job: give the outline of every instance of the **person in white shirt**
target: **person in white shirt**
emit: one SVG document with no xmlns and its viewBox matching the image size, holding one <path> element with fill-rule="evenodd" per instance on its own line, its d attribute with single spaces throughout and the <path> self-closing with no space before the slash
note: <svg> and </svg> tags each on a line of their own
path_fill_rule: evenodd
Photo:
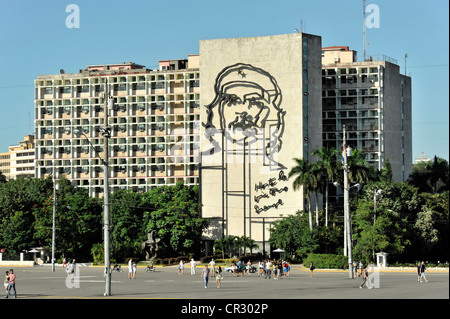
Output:
<svg viewBox="0 0 450 319">
<path fill-rule="evenodd" d="M 132 279 L 133 271 L 133 265 L 132 260 L 130 257 L 128 264 L 128 279 Z"/>
<path fill-rule="evenodd" d="M 192 258 L 190 262 L 191 270 L 191 275 L 195 275 L 195 271 L 196 263 L 194 259 Z"/>
<path fill-rule="evenodd" d="M 211 269 L 210 268 L 211 277 L 215 277 L 215 263 L 213 258 L 210 263 L 210 267 Z"/>
</svg>

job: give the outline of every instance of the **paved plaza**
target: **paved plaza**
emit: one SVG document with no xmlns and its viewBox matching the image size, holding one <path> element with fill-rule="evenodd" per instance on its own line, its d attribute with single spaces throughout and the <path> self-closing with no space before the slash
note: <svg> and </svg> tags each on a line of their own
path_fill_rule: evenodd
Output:
<svg viewBox="0 0 450 319">
<path fill-rule="evenodd" d="M 102 267 L 79 267 L 79 276 L 73 281 L 69 280 L 63 268 L 59 265 L 53 273 L 50 266 L 40 267 L 18 267 L 14 269 L 17 276 L 16 286 L 19 299 L 225 299 L 251 299 L 255 300 L 274 299 L 284 300 L 289 299 L 449 299 L 449 271 L 427 273 L 428 283 L 419 283 L 415 272 L 396 271 L 380 272 L 374 289 L 358 289 L 362 281 L 360 278 L 350 279 L 347 271 L 324 271 L 316 270 L 312 279 L 308 270 L 293 264 L 290 276 L 279 280 L 265 279 L 255 274 L 250 274 L 243 277 L 235 277 L 230 273 L 225 273 L 221 288 L 216 287 L 215 278 L 210 278 L 207 290 L 200 276 L 202 267 L 197 267 L 195 276 L 191 275 L 189 266 L 185 270 L 184 275 L 178 275 L 176 266 L 170 267 L 157 267 L 155 272 L 145 272 L 144 268 L 138 268 L 136 279 L 128 279 L 127 268 L 122 272 L 112 272 L 111 296 L 104 297 L 105 285 Z M 3 289 L 0 293 L 0 300 L 6 296 Z M 10 268 L 1 267 L 2 275 Z"/>
</svg>

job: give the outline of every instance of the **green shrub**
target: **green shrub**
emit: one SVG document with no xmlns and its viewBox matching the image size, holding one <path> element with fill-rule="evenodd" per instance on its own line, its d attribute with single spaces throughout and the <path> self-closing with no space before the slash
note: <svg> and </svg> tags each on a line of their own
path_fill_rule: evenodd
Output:
<svg viewBox="0 0 450 319">
<path fill-rule="evenodd" d="M 303 265 L 308 269 L 312 261 L 315 267 L 315 268 L 330 269 L 348 269 L 348 257 L 342 255 L 324 254 L 309 254 L 303 261 Z"/>
</svg>

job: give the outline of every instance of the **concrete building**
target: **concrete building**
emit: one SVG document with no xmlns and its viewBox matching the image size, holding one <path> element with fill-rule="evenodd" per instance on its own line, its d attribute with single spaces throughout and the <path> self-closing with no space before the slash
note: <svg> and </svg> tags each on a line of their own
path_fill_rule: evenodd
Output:
<svg viewBox="0 0 450 319">
<path fill-rule="evenodd" d="M 33 178 L 35 175 L 35 152 L 34 147 L 35 147 L 33 135 L 26 135 L 23 141 L 20 141 L 18 145 L 9 146 L 8 151 L 4 153 L 0 153 L 0 170 L 5 176 L 7 180 L 11 179 L 15 179 L 19 177 L 26 177 Z"/>
<path fill-rule="evenodd" d="M 211 220 L 211 227 L 203 234 L 206 242 L 230 235 L 250 237 L 258 243 L 261 250 L 268 252 L 269 227 L 272 222 L 280 218 L 280 214 L 286 216 L 304 208 L 303 191 L 294 191 L 291 180 L 286 179 L 289 171 L 295 164 L 292 158 L 308 158 L 312 150 L 320 148 L 322 143 L 321 80 L 321 37 L 302 33 L 275 36 L 210 40 L 200 41 L 200 63 L 201 85 L 200 97 L 202 129 L 201 146 L 202 153 L 201 170 L 201 186 L 202 216 Z"/>
<path fill-rule="evenodd" d="M 199 131 L 196 127 L 199 121 L 199 55 L 189 55 L 188 59 L 161 61 L 158 70 L 150 70 L 139 64 L 129 63 L 89 66 L 78 73 L 68 74 L 63 70 L 57 75 L 39 75 L 35 82 L 36 177 L 40 178 L 53 174 L 57 177 L 64 174 L 76 186 L 86 188 L 91 196 L 103 196 L 103 174 L 104 142 L 100 130 L 104 125 L 104 106 L 103 95 L 106 81 L 109 86 L 108 91 L 115 100 L 114 108 L 109 110 L 109 126 L 113 129 L 109 145 L 110 185 L 112 192 L 119 189 L 131 189 L 144 192 L 156 186 L 169 185 L 182 181 L 187 185 L 198 185 L 198 165 L 197 152 L 199 141 Z M 82 131 L 84 135 L 76 136 L 75 130 Z"/>
<path fill-rule="evenodd" d="M 353 148 L 358 148 L 365 153 L 367 162 L 376 169 L 381 169 L 384 165 L 385 161 L 389 159 L 392 167 L 394 181 L 406 181 L 412 171 L 412 127 L 411 78 L 400 73 L 400 69 L 395 60 L 385 56 L 373 58 L 358 63 L 356 59 L 356 52 L 344 46 L 322 48 L 323 143 L 323 145 L 341 149 L 343 137 L 342 131 L 345 124 L 347 135 L 347 142 Z"/>
</svg>

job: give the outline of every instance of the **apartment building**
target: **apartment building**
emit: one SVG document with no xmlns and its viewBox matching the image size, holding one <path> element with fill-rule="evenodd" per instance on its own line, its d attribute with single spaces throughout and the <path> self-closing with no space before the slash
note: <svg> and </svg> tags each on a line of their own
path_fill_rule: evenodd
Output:
<svg viewBox="0 0 450 319">
<path fill-rule="evenodd" d="M 23 141 L 20 141 L 18 145 L 9 146 L 8 151 L 4 153 L 0 153 L 0 170 L 7 179 L 15 179 L 19 177 L 26 177 L 33 178 L 35 175 L 35 160 L 34 139 L 34 135 L 26 135 Z"/>
<path fill-rule="evenodd" d="M 189 55 L 187 59 L 159 61 L 159 69 L 153 70 L 131 62 L 127 63 L 103 65 L 92 65 L 75 73 L 68 74 L 62 69 L 59 74 L 49 75 L 39 75 L 35 81 L 35 111 L 36 177 L 55 176 L 65 175 L 76 186 L 86 188 L 91 196 L 103 196 L 103 173 L 104 141 L 101 131 L 104 126 L 105 110 L 104 95 L 105 87 L 114 100 L 114 107 L 108 110 L 108 125 L 111 129 L 111 137 L 109 143 L 110 187 L 112 192 L 119 189 L 129 189 L 145 192 L 156 186 L 169 185 L 182 181 L 187 185 L 198 185 L 198 155 L 199 131 L 197 127 L 199 120 L 199 55 Z"/>
<path fill-rule="evenodd" d="M 368 163 L 376 169 L 381 169 L 388 159 L 392 167 L 394 181 L 406 181 L 412 171 L 412 161 L 411 78 L 400 73 L 400 68 L 395 60 L 385 56 L 375 58 L 371 57 L 366 61 L 357 62 L 355 51 L 346 46 L 322 47 L 322 92 L 323 124 L 323 145 L 342 149 L 343 133 L 344 124 L 347 132 L 347 143 L 353 148 L 358 148 L 364 152 Z"/>
</svg>

